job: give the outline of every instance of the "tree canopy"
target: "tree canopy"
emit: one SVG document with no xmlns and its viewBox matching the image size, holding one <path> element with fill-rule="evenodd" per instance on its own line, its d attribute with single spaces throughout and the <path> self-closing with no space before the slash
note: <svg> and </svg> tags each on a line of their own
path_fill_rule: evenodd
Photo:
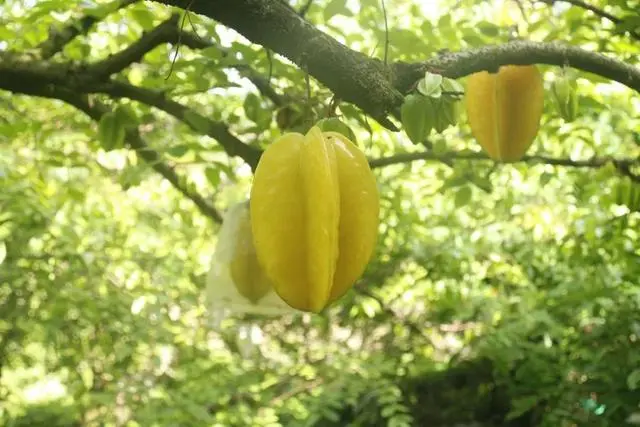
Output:
<svg viewBox="0 0 640 427">
<path fill-rule="evenodd" d="M 0 13 L 0 423 L 10 426 L 587 426 L 640 425 L 640 4 L 638 0 L 461 0 L 457 1 L 377 0 L 3 0 Z M 320 314 L 300 313 L 214 315 L 207 297 L 207 278 L 226 210 L 249 197 L 253 175 L 264 150 L 284 132 L 302 132 L 327 117 L 337 117 L 351 128 L 376 177 L 380 198 L 380 221 L 376 251 L 354 288 Z M 401 107 L 423 80 L 437 75 L 457 82 L 463 90 L 473 73 L 534 64 L 544 76 L 545 101 L 539 131 L 527 154 L 515 162 L 493 161 L 476 141 L 463 111 L 455 123 L 417 140 L 408 137 Z M 576 104 L 574 118 L 562 111 L 553 88 L 560 79 L 570 83 Z"/>
</svg>

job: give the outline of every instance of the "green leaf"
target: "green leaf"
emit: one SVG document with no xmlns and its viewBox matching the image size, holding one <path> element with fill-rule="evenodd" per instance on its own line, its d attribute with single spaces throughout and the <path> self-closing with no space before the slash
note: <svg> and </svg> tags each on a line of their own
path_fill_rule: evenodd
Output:
<svg viewBox="0 0 640 427">
<path fill-rule="evenodd" d="M 118 123 L 126 129 L 133 129 L 137 127 L 139 123 L 137 115 L 133 109 L 128 105 L 119 105 L 115 108 L 114 113 L 116 117 Z"/>
<path fill-rule="evenodd" d="M 139 23 L 144 30 L 148 30 L 152 29 L 154 25 L 155 15 L 151 11 L 151 10 L 145 7 L 146 8 L 132 8 L 129 12 L 132 16 L 135 21 Z"/>
<path fill-rule="evenodd" d="M 619 34 L 628 31 L 632 32 L 636 30 L 640 29 L 640 15 L 636 14 L 633 15 L 625 16 L 621 18 L 620 22 L 616 24 L 614 31 Z"/>
<path fill-rule="evenodd" d="M 325 7 L 323 11 L 323 17 L 325 21 L 329 21 L 333 16 L 338 15 L 350 16 L 352 15 L 351 11 L 347 8 L 346 4 L 346 0 L 331 0 Z"/>
<path fill-rule="evenodd" d="M 630 373 L 627 378 L 627 385 L 630 390 L 635 390 L 639 388 L 640 388 L 640 369 L 636 369 Z"/>
<path fill-rule="evenodd" d="M 432 151 L 433 149 L 434 154 L 441 154 L 446 153 L 448 149 L 446 140 L 444 139 L 438 139 L 433 145 Z"/>
<path fill-rule="evenodd" d="M 461 83 L 455 80 L 447 78 L 444 78 L 441 85 L 444 92 L 451 92 L 462 93 L 464 92 L 464 88 Z"/>
<path fill-rule="evenodd" d="M 506 415 L 505 420 L 511 420 L 517 418 L 536 406 L 541 397 L 533 395 L 534 396 L 527 396 L 515 399 L 512 402 L 512 408 L 510 412 Z"/>
<path fill-rule="evenodd" d="M 469 186 L 465 185 L 460 187 L 456 192 L 454 202 L 456 208 L 462 207 L 466 205 L 471 201 L 472 195 L 472 190 Z"/>
<path fill-rule="evenodd" d="M 266 127 L 272 119 L 271 111 L 266 109 L 262 107 L 262 103 L 260 97 L 253 93 L 249 93 L 246 97 L 244 101 L 243 107 L 247 118 L 255 123 L 261 127 Z"/>
<path fill-rule="evenodd" d="M 207 179 L 212 186 L 217 187 L 220 183 L 221 179 L 220 176 L 220 172 L 219 170 L 212 167 L 207 167 L 204 172 Z"/>
<path fill-rule="evenodd" d="M 539 184 L 542 188 L 543 187 L 548 183 L 549 183 L 552 178 L 553 178 L 554 174 L 547 172 L 545 172 L 541 174 L 539 180 Z"/>
<path fill-rule="evenodd" d="M 4 261 L 6 257 L 7 252 L 6 249 L 6 245 L 4 241 L 0 241 L 0 263 L 1 265 Z"/>
<path fill-rule="evenodd" d="M 442 90 L 441 86 L 443 79 L 442 75 L 426 72 L 425 77 L 419 81 L 417 86 L 417 90 L 424 95 L 434 98 L 440 98 Z"/>
<path fill-rule="evenodd" d="M 191 146 L 187 144 L 179 144 L 181 145 L 177 145 L 173 146 L 166 150 L 167 154 L 177 158 L 181 158 L 189 152 Z"/>
<path fill-rule="evenodd" d="M 336 117 L 332 117 L 328 118 L 322 119 L 316 123 L 316 126 L 324 132 L 329 131 L 337 132 L 343 135 L 348 138 L 351 142 L 355 143 L 357 142 L 356 137 L 354 133 L 349 126 Z"/>
<path fill-rule="evenodd" d="M 126 132 L 124 125 L 120 123 L 116 114 L 112 112 L 108 112 L 101 117 L 98 127 L 98 139 L 102 147 L 106 151 L 123 148 Z"/>
<path fill-rule="evenodd" d="M 413 143 L 418 144 L 422 142 L 426 137 L 431 129 L 428 116 L 431 111 L 431 103 L 428 98 L 420 94 L 410 94 L 406 96 L 401 109 L 401 121 L 406 134 Z"/>
</svg>

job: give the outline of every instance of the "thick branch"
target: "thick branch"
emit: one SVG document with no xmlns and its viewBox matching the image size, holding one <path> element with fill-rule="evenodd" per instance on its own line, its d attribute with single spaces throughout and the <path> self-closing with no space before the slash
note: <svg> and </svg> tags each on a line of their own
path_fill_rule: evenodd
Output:
<svg viewBox="0 0 640 427">
<path fill-rule="evenodd" d="M 350 49 L 316 28 L 285 3 L 279 0 L 228 0 L 206 1 L 176 0 L 155 0 L 161 3 L 175 6 L 208 16 L 237 31 L 250 40 L 286 57 L 313 76 L 343 100 L 357 105 L 369 115 L 390 129 L 397 129 L 386 117 L 390 109 L 400 104 L 404 98 L 390 83 L 390 71 L 379 59 L 369 58 L 364 54 Z"/>
<path fill-rule="evenodd" d="M 489 46 L 465 52 L 446 54 L 422 63 L 397 63 L 388 69 L 379 59 L 370 58 L 339 43 L 307 22 L 286 4 L 278 0 L 218 0 L 214 2 L 183 0 L 154 0 L 161 3 L 175 6 L 208 16 L 237 31 L 252 42 L 259 44 L 288 58 L 317 79 L 340 99 L 354 104 L 390 129 L 395 128 L 386 117 L 389 113 L 396 112 L 403 101 L 403 95 L 427 70 L 440 72 L 449 77 L 458 78 L 483 70 L 493 70 L 502 65 L 513 64 L 545 64 L 559 66 L 567 65 L 614 80 L 640 92 L 640 70 L 631 65 L 607 56 L 568 45 L 518 41 L 496 46 Z"/>
<path fill-rule="evenodd" d="M 81 34 L 86 34 L 93 25 L 101 19 L 91 15 L 87 15 L 78 20 L 70 23 L 62 29 L 51 28 L 49 38 L 38 45 L 42 58 L 48 59 L 60 51 L 77 36 Z M 140 0 L 118 0 L 114 10 L 120 10 Z"/>
<path fill-rule="evenodd" d="M 542 64 L 561 66 L 566 65 L 610 79 L 621 83 L 640 93 L 640 69 L 632 65 L 607 56 L 562 43 L 545 43 L 526 41 L 516 41 L 499 45 L 492 45 L 457 53 L 448 53 L 422 63 L 395 63 L 396 73 L 396 85 L 401 91 L 405 92 L 419 79 L 423 77 L 426 71 L 437 72 L 451 78 L 459 78 L 482 70 L 494 70 L 501 66 L 511 64 L 517 65 Z"/>
</svg>

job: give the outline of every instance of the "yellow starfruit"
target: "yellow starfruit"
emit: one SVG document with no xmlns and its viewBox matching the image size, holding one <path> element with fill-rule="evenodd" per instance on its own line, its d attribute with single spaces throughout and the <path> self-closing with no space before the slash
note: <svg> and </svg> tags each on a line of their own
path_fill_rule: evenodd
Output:
<svg viewBox="0 0 640 427">
<path fill-rule="evenodd" d="M 353 142 L 340 133 L 321 130 L 314 125 L 306 135 L 295 132 L 284 134 L 265 150 L 256 169 L 250 198 L 251 222 L 257 256 L 279 297 L 294 309 L 317 313 L 346 293 L 363 272 L 373 252 L 377 238 L 379 207 L 379 198 L 376 181 L 365 156 Z"/>
<path fill-rule="evenodd" d="M 509 162 L 520 160 L 526 153 L 533 142 L 538 131 L 544 103 L 544 88 L 542 76 L 535 65 L 520 66 L 510 66 L 500 67 L 498 73 L 481 72 L 469 75 L 465 96 L 465 107 L 471 131 L 478 142 L 491 158 L 498 161 Z"/>
</svg>

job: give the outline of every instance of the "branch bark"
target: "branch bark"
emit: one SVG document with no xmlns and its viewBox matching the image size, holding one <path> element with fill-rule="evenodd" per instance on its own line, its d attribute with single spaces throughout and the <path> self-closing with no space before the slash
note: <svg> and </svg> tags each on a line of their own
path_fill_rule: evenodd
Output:
<svg viewBox="0 0 640 427">
<path fill-rule="evenodd" d="M 341 99 L 356 105 L 388 129 L 397 130 L 395 126 L 387 117 L 390 110 L 402 102 L 404 96 L 391 85 L 391 70 L 381 61 L 348 48 L 321 31 L 305 20 L 287 4 L 279 0 L 218 0 L 213 2 L 184 0 L 155 0 L 161 3 L 187 9 L 214 19 L 227 26 L 236 30 L 253 43 L 259 44 L 286 57 L 330 89 Z"/>
<path fill-rule="evenodd" d="M 567 65 L 577 69 L 595 74 L 623 84 L 640 93 L 640 68 L 607 56 L 562 43 L 546 43 L 527 41 L 515 41 L 499 45 L 492 45 L 457 53 L 448 53 L 421 63 L 395 63 L 396 85 L 400 91 L 405 92 L 419 79 L 423 77 L 426 71 L 437 72 L 447 77 L 454 78 L 460 78 L 479 71 L 496 69 L 500 66 L 512 64 L 517 65 L 542 64 L 561 66 Z"/>
</svg>

